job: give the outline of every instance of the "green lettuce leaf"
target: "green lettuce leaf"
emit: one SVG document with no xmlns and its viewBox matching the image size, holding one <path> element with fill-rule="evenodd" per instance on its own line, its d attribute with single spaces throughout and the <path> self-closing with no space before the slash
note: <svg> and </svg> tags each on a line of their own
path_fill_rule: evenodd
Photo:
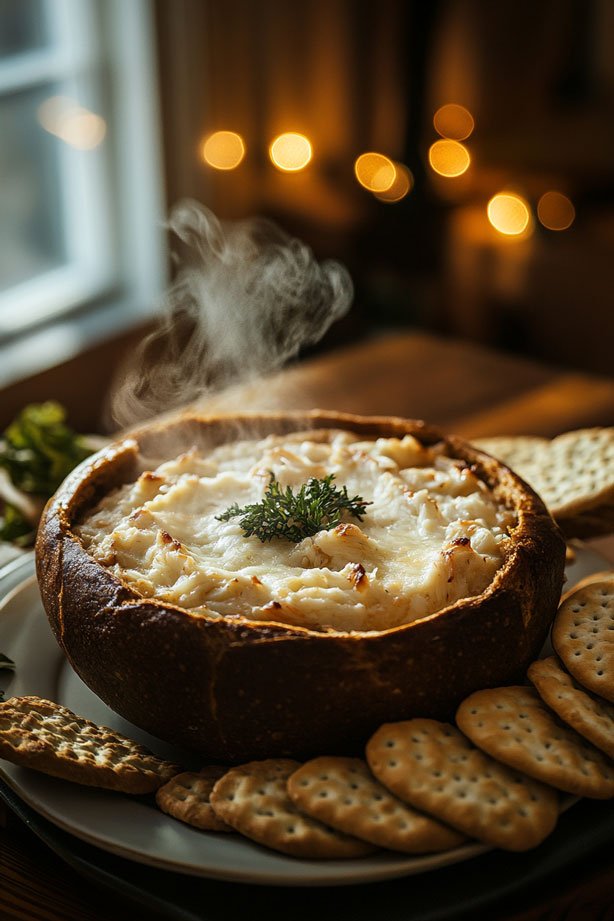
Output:
<svg viewBox="0 0 614 921">
<path fill-rule="evenodd" d="M 0 466 L 6 469 L 14 485 L 25 492 L 47 497 L 51 496 L 71 470 L 92 452 L 82 438 L 66 425 L 66 414 L 64 408 L 54 400 L 26 406 L 5 431 L 3 440 L 0 444 Z M 11 517 L 10 528 L 18 527 L 15 516 Z M 5 529 L 7 515 L 5 510 Z"/>
</svg>

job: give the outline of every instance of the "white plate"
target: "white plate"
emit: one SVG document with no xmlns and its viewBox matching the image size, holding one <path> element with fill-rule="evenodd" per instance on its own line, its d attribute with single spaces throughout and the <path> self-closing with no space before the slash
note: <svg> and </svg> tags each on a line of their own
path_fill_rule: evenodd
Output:
<svg viewBox="0 0 614 921">
<path fill-rule="evenodd" d="M 482 854 L 491 848 L 472 843 L 442 854 L 411 857 L 390 853 L 362 859 L 324 862 L 299 860 L 278 854 L 232 834 L 215 834 L 195 830 L 161 813 L 146 800 L 79 786 L 22 768 L 0 759 L 0 776 L 32 808 L 53 823 L 81 839 L 113 853 L 145 864 L 197 876 L 267 885 L 341 885 L 390 879 L 443 867 Z M 42 607 L 31 556 L 0 571 L 0 651 L 17 662 L 14 675 L 0 671 L 0 682 L 7 696 L 32 694 L 51 699 L 90 719 L 113 728 L 141 742 L 162 757 L 186 763 L 183 754 L 143 732 L 114 713 L 81 682 L 63 656 L 51 632 Z M 586 575 L 609 566 L 601 556 L 580 547 L 575 565 L 568 568 L 568 586 Z"/>
</svg>

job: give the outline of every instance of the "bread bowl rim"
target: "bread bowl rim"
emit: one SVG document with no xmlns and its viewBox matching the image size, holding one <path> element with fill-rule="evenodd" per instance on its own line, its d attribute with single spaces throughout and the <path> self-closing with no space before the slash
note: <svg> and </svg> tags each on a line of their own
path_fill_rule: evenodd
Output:
<svg viewBox="0 0 614 921">
<path fill-rule="evenodd" d="M 534 538 L 531 519 L 547 521 L 552 531 L 560 535 L 560 531 L 539 495 L 503 462 L 474 446 L 466 439 L 450 434 L 421 420 L 396 416 L 362 415 L 327 410 L 291 411 L 248 411 L 204 414 L 192 409 L 137 427 L 85 459 L 67 478 L 47 504 L 37 540 L 37 557 L 47 552 L 45 530 L 50 519 L 58 517 L 63 539 L 74 540 L 80 548 L 125 594 L 122 604 L 137 603 L 155 609 L 173 611 L 194 620 L 226 625 L 259 633 L 312 638 L 320 641 L 346 639 L 352 641 L 379 638 L 411 629 L 435 619 L 440 619 L 468 605 L 474 606 L 507 588 L 518 565 L 521 552 Z M 143 442 L 167 434 L 174 428 L 194 424 L 206 430 L 223 423 L 245 427 L 240 433 L 241 437 L 259 437 L 276 432 L 268 427 L 282 424 L 285 433 L 336 428 L 371 437 L 392 437 L 410 434 L 426 445 L 444 442 L 448 456 L 464 460 L 457 452 L 467 452 L 480 466 L 478 477 L 486 484 L 498 503 L 508 505 L 495 496 L 501 490 L 514 501 L 509 506 L 517 513 L 517 523 L 510 531 L 511 544 L 500 567 L 484 590 L 476 595 L 464 596 L 436 611 L 405 623 L 379 630 L 314 629 L 277 620 L 252 619 L 244 615 L 224 615 L 193 610 L 163 599 L 143 595 L 89 554 L 73 528 L 84 511 L 92 509 L 98 499 L 120 485 L 115 478 L 105 489 L 88 495 L 88 490 L 100 472 L 114 471 L 125 457 L 137 461 Z M 231 435 L 218 443 L 229 443 L 237 439 Z M 129 477 L 121 482 L 135 481 Z"/>
</svg>

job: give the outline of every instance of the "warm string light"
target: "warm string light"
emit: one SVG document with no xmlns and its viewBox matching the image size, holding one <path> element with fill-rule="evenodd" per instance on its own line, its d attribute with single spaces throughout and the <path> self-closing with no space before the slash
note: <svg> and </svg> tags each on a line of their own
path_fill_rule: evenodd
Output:
<svg viewBox="0 0 614 921">
<path fill-rule="evenodd" d="M 436 112 L 433 119 L 433 123 L 436 131 L 442 138 L 462 141 L 468 138 L 473 132 L 475 125 L 474 119 L 471 113 L 464 106 L 456 104 L 447 104 L 440 107 Z"/>
<path fill-rule="evenodd" d="M 245 145 L 241 136 L 235 132 L 226 130 L 219 130 L 209 135 L 204 141 L 202 147 L 202 157 L 208 165 L 219 170 L 233 170 L 241 163 L 245 155 Z"/>
<path fill-rule="evenodd" d="M 497 194 L 490 199 L 487 206 L 487 216 L 492 226 L 500 233 L 506 236 L 520 237 L 529 235 L 532 231 L 532 218 L 529 206 L 525 199 L 516 193 L 503 191 Z"/>
<path fill-rule="evenodd" d="M 359 183 L 365 188 L 374 193 L 382 193 L 388 191 L 394 184 L 396 177 L 396 168 L 393 162 L 387 157 L 377 152 L 369 152 L 359 155 L 354 164 L 354 172 Z"/>
<path fill-rule="evenodd" d="M 382 202 L 393 203 L 400 201 L 412 190 L 414 181 L 413 174 L 404 164 L 392 161 L 388 156 L 375 152 L 366 152 L 357 158 L 354 165 L 354 172 L 359 183 Z M 234 131 L 220 130 L 212 133 L 205 138 L 201 146 L 201 155 L 204 162 L 212 168 L 223 171 L 233 170 L 243 161 L 246 151 L 246 145 L 241 135 Z M 312 144 L 305 135 L 295 132 L 285 132 L 274 138 L 269 147 L 269 156 L 274 166 L 282 172 L 297 172 L 303 169 L 311 162 L 313 155 Z"/>
<path fill-rule="evenodd" d="M 575 217 L 575 209 L 573 204 L 567 196 L 560 192 L 552 190 L 544 193 L 540 198 L 537 205 L 537 213 L 540 223 L 549 230 L 558 231 L 562 231 L 568 229 L 574 221 Z"/>
<path fill-rule="evenodd" d="M 360 155 L 354 163 L 354 173 L 359 184 L 372 193 L 378 200 L 388 203 L 398 202 L 408 194 L 413 186 L 413 176 L 411 172 L 404 164 L 396 162 L 381 153 L 373 152 L 367 152 Z"/>
<path fill-rule="evenodd" d="M 394 164 L 396 175 L 392 184 L 387 190 L 379 192 L 374 192 L 375 197 L 379 200 L 386 203 L 395 203 L 401 200 L 411 191 L 414 181 L 413 175 L 409 169 L 401 163 L 395 162 Z"/>
<path fill-rule="evenodd" d="M 296 172 L 305 168 L 312 159 L 312 145 L 307 137 L 299 133 L 287 132 L 276 137 L 271 144 L 269 150 L 270 159 L 277 168 L 285 172 Z"/>
<path fill-rule="evenodd" d="M 461 142 L 472 134 L 475 124 L 472 114 L 464 107 L 454 102 L 440 107 L 434 114 L 433 125 L 441 137 L 429 147 L 428 157 L 431 168 L 441 177 L 454 178 L 465 174 L 471 163 L 470 151 Z M 106 124 L 103 119 L 64 97 L 50 97 L 39 109 L 38 116 L 42 127 L 76 147 L 90 149 L 98 145 L 105 136 Z M 383 203 L 395 203 L 404 198 L 413 188 L 414 176 L 407 167 L 378 152 L 371 151 L 359 155 L 353 164 L 357 181 Z M 493 196 L 487 204 L 486 212 L 491 225 L 498 233 L 511 238 L 524 238 L 533 232 L 533 219 L 530 207 L 524 198 L 516 193 L 504 191 Z M 295 132 L 286 132 L 277 136 L 269 145 L 269 156 L 274 166 L 284 172 L 297 172 L 304 169 L 313 158 L 312 144 L 305 135 Z M 222 171 L 235 169 L 245 157 L 245 144 L 240 134 L 226 130 L 212 132 L 203 142 L 201 152 L 203 160 L 211 167 Z M 570 227 L 575 219 L 575 208 L 570 199 L 561 192 L 550 190 L 541 196 L 537 205 L 537 215 L 542 225 L 550 230 L 561 231 Z"/>
<path fill-rule="evenodd" d="M 429 164 L 435 173 L 447 179 L 456 178 L 466 173 L 471 163 L 471 156 L 466 146 L 460 142 L 472 135 L 475 124 L 473 116 L 464 106 L 454 103 L 449 103 L 440 107 L 433 116 L 433 124 L 436 131 L 442 137 L 430 146 L 428 153 Z"/>
<path fill-rule="evenodd" d="M 466 172 L 471 162 L 471 158 L 468 149 L 461 143 L 455 140 L 443 139 L 433 143 L 429 149 L 429 162 L 433 170 L 438 174 L 447 178 L 454 178 L 460 176 Z"/>
</svg>

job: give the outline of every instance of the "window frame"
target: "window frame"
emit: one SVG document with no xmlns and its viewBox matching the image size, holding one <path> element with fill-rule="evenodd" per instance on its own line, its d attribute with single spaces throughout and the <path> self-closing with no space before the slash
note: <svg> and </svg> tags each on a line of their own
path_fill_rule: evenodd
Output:
<svg viewBox="0 0 614 921">
<path fill-rule="evenodd" d="M 82 153 L 59 141 L 61 156 L 63 206 L 70 216 L 67 238 L 68 262 L 0 292 L 0 386 L 74 356 L 78 350 L 152 317 L 167 280 L 167 260 L 163 224 L 165 208 L 162 180 L 160 124 L 157 94 L 157 68 L 153 9 L 147 0 L 44 0 L 52 37 L 49 46 L 6 58 L 0 67 L 0 90 L 2 94 L 49 83 L 62 88 L 57 93 L 73 97 L 107 119 L 107 136 L 98 148 Z M 84 232 L 84 221 L 90 221 L 88 234 Z"/>
</svg>

